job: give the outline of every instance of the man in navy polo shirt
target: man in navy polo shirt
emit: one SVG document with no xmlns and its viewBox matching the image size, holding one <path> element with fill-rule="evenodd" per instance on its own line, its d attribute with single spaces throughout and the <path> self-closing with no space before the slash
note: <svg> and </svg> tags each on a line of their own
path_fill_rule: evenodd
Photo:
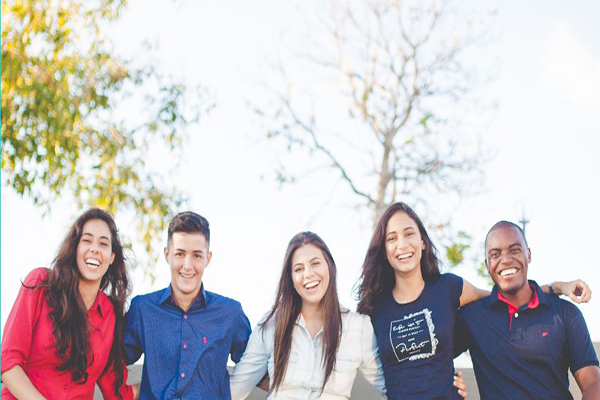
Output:
<svg viewBox="0 0 600 400">
<path fill-rule="evenodd" d="M 455 353 L 459 354 L 469 348 L 478 385 L 482 399 L 572 399 L 569 389 L 568 372 L 570 368 L 585 399 L 600 399 L 600 371 L 597 358 L 582 314 L 575 305 L 552 295 L 545 295 L 535 281 L 527 281 L 527 272 L 531 257 L 524 234 L 519 225 L 501 220 L 493 226 L 486 237 L 486 267 L 495 284 L 490 296 L 465 306 L 460 310 L 457 328 Z"/>
<path fill-rule="evenodd" d="M 235 363 L 239 361 L 245 349 L 251 330 L 249 322 L 239 302 L 205 290 L 202 280 L 203 272 L 210 262 L 213 253 L 209 250 L 210 234 L 208 220 L 193 212 L 184 212 L 177 215 L 169 224 L 167 246 L 164 250 L 165 257 L 171 271 L 171 283 L 167 288 L 134 298 L 127 313 L 124 337 L 126 363 L 132 364 L 145 354 L 140 395 L 140 399 L 230 399 L 229 375 L 226 366 L 229 355 Z"/>
</svg>

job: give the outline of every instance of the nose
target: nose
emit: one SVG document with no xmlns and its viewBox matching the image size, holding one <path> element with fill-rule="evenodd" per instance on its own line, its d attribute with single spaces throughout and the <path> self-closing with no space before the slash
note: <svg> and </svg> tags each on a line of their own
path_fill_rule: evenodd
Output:
<svg viewBox="0 0 600 400">
<path fill-rule="evenodd" d="M 98 251 L 95 244 L 93 243 L 92 243 L 89 248 L 89 251 L 93 253 L 97 253 Z"/>
<path fill-rule="evenodd" d="M 183 268 L 191 268 L 192 266 L 192 261 L 191 256 L 186 256 L 183 261 Z"/>
</svg>

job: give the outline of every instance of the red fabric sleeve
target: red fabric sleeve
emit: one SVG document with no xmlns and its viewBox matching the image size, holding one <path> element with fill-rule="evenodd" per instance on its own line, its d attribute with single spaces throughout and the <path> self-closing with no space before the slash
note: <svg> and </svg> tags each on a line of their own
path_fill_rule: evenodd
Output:
<svg viewBox="0 0 600 400">
<path fill-rule="evenodd" d="M 117 400 L 120 398 L 115 395 L 114 387 L 114 383 L 116 379 L 116 375 L 113 366 L 112 366 L 98 379 L 97 383 L 103 395 L 104 400 Z M 121 399 L 126 400 L 133 400 L 133 392 L 131 386 L 127 385 L 126 384 L 128 373 L 127 367 L 123 361 L 124 375 L 123 383 L 118 391 L 121 395 Z"/>
<path fill-rule="evenodd" d="M 3 333 L 1 357 L 1 372 L 3 373 L 17 365 L 23 367 L 29 358 L 32 340 L 33 330 L 39 319 L 45 298 L 45 289 L 29 289 L 22 285 L 16 300 L 7 319 Z M 48 275 L 48 270 L 45 268 L 39 268 L 34 270 L 25 278 L 24 285 L 31 287 L 36 285 L 43 281 Z"/>
</svg>

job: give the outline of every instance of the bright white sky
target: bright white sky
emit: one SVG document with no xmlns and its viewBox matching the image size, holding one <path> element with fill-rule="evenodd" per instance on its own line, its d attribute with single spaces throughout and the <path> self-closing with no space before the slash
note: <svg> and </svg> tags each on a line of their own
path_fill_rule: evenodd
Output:
<svg viewBox="0 0 600 400">
<path fill-rule="evenodd" d="M 319 233 L 330 247 L 338 266 L 340 298 L 352 309 L 356 304 L 350 297 L 370 236 L 369 215 L 357 214 L 351 199 L 332 196 L 305 184 L 279 190 L 267 177 L 271 171 L 262 130 L 246 105 L 260 94 L 258 83 L 270 79 L 265 60 L 280 49 L 282 36 L 291 37 L 304 29 L 298 9 L 307 9 L 306 2 L 256 1 L 192 1 L 134 0 L 115 33 L 121 50 L 137 47 L 143 38 L 158 43 L 161 50 L 158 59 L 165 68 L 191 84 L 203 84 L 211 88 L 217 108 L 190 131 L 192 139 L 179 176 L 173 178 L 190 196 L 189 208 L 207 217 L 211 224 L 213 259 L 203 278 L 207 289 L 240 300 L 253 326 L 271 305 L 287 243 L 296 232 L 309 229 Z M 527 231 L 533 259 L 528 275 L 541 283 L 582 277 L 596 292 L 591 304 L 581 306 L 594 340 L 600 341 L 600 281 L 596 272 L 600 266 L 594 255 L 600 239 L 600 156 L 600 28 L 595 20 L 600 13 L 599 2 L 509 1 L 499 2 L 492 28 L 494 37 L 479 56 L 499 71 L 486 93 L 486 100 L 497 100 L 498 107 L 483 137 L 493 154 L 482 195 L 464 200 L 451 216 L 463 226 L 470 229 L 478 244 L 489 227 L 499 219 L 519 220 L 524 211 L 530 220 Z M 19 199 L 11 190 L 2 188 L 1 221 L 1 271 L 2 329 L 21 282 L 32 268 L 49 265 L 66 230 L 80 211 L 67 202 L 57 202 L 50 216 L 45 216 L 26 199 Z M 143 279 L 139 270 L 135 273 L 134 294 L 165 288 L 170 279 L 167 265 L 162 259 L 155 269 L 158 280 L 153 284 Z M 470 264 L 452 271 L 482 286 Z M 126 233 L 126 221 L 118 217 L 117 222 Z M 169 160 L 151 160 L 162 164 Z"/>
</svg>

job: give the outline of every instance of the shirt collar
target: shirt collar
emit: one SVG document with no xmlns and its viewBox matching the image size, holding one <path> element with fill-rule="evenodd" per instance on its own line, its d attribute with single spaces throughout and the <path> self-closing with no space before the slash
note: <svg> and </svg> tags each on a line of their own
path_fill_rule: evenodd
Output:
<svg viewBox="0 0 600 400">
<path fill-rule="evenodd" d="M 203 282 L 201 288 L 201 289 L 197 297 L 190 308 L 195 307 L 202 307 L 202 308 L 206 307 L 207 301 L 206 291 L 205 290 Z M 167 302 L 171 304 L 176 304 L 174 299 L 172 295 L 172 289 L 170 284 L 163 292 L 163 293 L 159 299 L 159 304 L 163 304 Z"/>
<path fill-rule="evenodd" d="M 106 294 L 101 290 L 99 290 L 95 300 L 91 307 L 90 306 L 90 310 L 97 310 L 102 317 L 104 317 L 103 310 L 104 308 L 105 312 L 111 304 L 110 300 Z"/>
<path fill-rule="evenodd" d="M 548 300 L 545 293 L 544 293 L 536 282 L 532 280 L 527 281 L 533 291 L 533 296 L 529 303 L 526 306 L 526 308 L 533 309 L 541 305 L 548 306 Z M 497 307 L 507 303 L 510 312 L 514 313 L 518 308 L 503 297 L 498 290 L 496 285 L 495 285 L 489 297 L 488 304 L 492 307 Z"/>
</svg>

